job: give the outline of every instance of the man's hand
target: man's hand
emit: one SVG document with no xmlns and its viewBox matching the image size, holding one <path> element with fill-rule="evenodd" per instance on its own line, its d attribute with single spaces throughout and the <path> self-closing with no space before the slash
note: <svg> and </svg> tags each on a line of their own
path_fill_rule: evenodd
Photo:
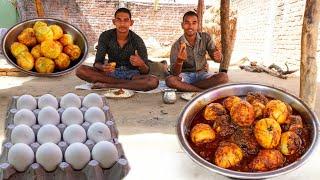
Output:
<svg viewBox="0 0 320 180">
<path fill-rule="evenodd" d="M 215 50 L 213 55 L 214 59 L 215 62 L 220 63 L 222 60 L 222 55 L 220 51 L 219 50 Z"/>
<path fill-rule="evenodd" d="M 114 62 L 110 63 L 104 64 L 99 64 L 98 63 L 97 68 L 102 71 L 107 73 L 111 73 L 114 72 L 116 64 L 117 63 L 112 63 Z"/>
<path fill-rule="evenodd" d="M 183 63 L 185 60 L 186 62 L 187 56 L 186 43 L 180 43 L 179 51 L 178 54 L 177 59 L 177 63 Z"/>
<path fill-rule="evenodd" d="M 135 50 L 135 55 L 131 55 L 130 58 L 130 62 L 133 66 L 138 67 L 142 67 L 146 64 L 144 62 L 138 54 L 137 50 Z"/>
</svg>

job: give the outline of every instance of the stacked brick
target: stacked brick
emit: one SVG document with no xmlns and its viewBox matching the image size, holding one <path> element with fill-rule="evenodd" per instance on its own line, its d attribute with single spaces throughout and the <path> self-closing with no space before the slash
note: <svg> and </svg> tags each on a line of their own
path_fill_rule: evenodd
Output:
<svg viewBox="0 0 320 180">
<path fill-rule="evenodd" d="M 233 55 L 231 61 L 236 61 L 247 56 L 250 60 L 254 60 L 266 64 L 276 63 L 282 66 L 286 62 L 294 66 L 299 67 L 300 63 L 300 43 L 303 17 L 305 5 L 305 0 L 233 0 L 231 4 L 233 9 L 237 11 L 237 32 Z M 57 1 L 44 0 L 43 3 L 45 10 L 47 16 L 62 19 L 71 23 L 77 26 L 83 30 L 87 36 L 91 47 L 98 39 L 101 32 L 114 27 L 111 21 L 115 11 L 119 6 L 119 0 L 55 0 Z M 170 45 L 180 36 L 182 32 L 180 24 L 182 16 L 186 11 L 196 9 L 197 4 L 178 4 L 174 3 L 160 4 L 156 10 L 152 0 L 150 3 L 128 2 L 124 1 L 124 5 L 129 8 L 132 12 L 135 23 L 132 29 L 140 35 L 145 40 L 151 38 L 155 38 L 161 45 Z M 33 1 L 25 1 L 28 19 L 36 17 L 36 13 Z M 317 58 L 320 58 L 320 53 Z"/>
</svg>

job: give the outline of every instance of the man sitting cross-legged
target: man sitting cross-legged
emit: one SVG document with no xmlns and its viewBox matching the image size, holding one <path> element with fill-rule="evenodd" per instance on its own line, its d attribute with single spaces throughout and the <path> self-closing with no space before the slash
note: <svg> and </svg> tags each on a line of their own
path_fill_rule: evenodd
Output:
<svg viewBox="0 0 320 180">
<path fill-rule="evenodd" d="M 155 76 L 147 75 L 149 71 L 149 67 L 147 64 L 148 59 L 146 46 L 140 37 L 129 29 L 133 24 L 133 20 L 131 20 L 131 14 L 129 10 L 125 8 L 120 8 L 115 13 L 115 19 L 112 20 L 116 28 L 104 32 L 100 35 L 98 43 L 96 56 L 94 65 L 92 67 L 84 65 L 80 66 L 76 71 L 76 75 L 83 80 L 94 83 L 92 89 L 102 88 L 121 88 L 144 91 L 151 90 L 157 88 L 159 81 Z M 105 62 L 105 57 L 108 53 L 108 63 Z"/>
<path fill-rule="evenodd" d="M 223 72 L 212 74 L 207 72 L 207 62 L 205 56 L 207 51 L 209 55 L 215 62 L 220 63 L 222 59 L 222 55 L 215 47 L 212 39 L 209 34 L 202 32 L 197 32 L 198 28 L 198 17 L 196 13 L 192 11 L 188 11 L 190 12 L 185 13 L 183 17 L 182 27 L 184 31 L 184 35 L 179 38 L 173 45 L 171 49 L 170 57 L 171 69 L 171 76 L 166 77 L 166 83 L 168 87 L 174 88 L 180 91 L 190 91 L 194 92 L 203 90 L 221 84 L 228 82 L 228 78 L 227 74 Z"/>
</svg>

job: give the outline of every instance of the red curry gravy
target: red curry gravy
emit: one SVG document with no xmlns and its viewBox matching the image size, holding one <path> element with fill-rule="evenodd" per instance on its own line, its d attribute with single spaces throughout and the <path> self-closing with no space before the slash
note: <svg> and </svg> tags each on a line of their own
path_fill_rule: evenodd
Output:
<svg viewBox="0 0 320 180">
<path fill-rule="evenodd" d="M 192 149 L 205 160 L 213 164 L 214 164 L 214 160 L 215 152 L 218 147 L 220 142 L 224 141 L 228 141 L 233 134 L 223 137 L 216 133 L 216 137 L 213 142 L 197 145 L 193 143 L 190 137 L 190 131 L 196 124 L 200 123 L 204 123 L 209 125 L 213 128 L 214 121 L 208 121 L 204 119 L 203 114 L 205 107 L 200 111 L 199 111 L 193 119 L 187 136 L 188 141 Z M 303 120 L 303 128 L 299 136 L 302 140 L 302 144 L 299 150 L 295 154 L 287 156 L 283 155 L 285 160 L 283 167 L 288 165 L 296 161 L 307 151 L 311 144 L 310 131 L 311 128 Z M 254 172 L 254 170 L 250 169 L 249 164 L 254 158 L 258 154 L 254 155 L 251 155 L 247 153 L 244 153 L 244 157 L 239 164 L 229 169 L 244 172 Z M 281 125 L 282 132 L 287 131 L 288 127 L 285 125 Z M 224 99 L 220 99 L 213 102 L 222 104 Z M 294 109 L 291 115 L 300 115 Z M 256 121 L 248 128 L 253 128 L 255 123 L 258 120 L 254 120 Z M 235 128 L 242 128 L 233 123 Z M 258 145 L 259 149 L 264 149 L 259 145 Z M 253 135 L 252 138 L 256 138 Z M 228 115 L 230 115 L 229 113 L 228 111 Z M 267 98 L 270 99 L 272 98 Z"/>
</svg>

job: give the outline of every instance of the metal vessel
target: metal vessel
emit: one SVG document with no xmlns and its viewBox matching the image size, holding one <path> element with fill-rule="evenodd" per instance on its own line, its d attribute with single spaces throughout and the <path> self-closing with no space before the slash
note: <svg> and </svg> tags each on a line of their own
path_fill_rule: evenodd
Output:
<svg viewBox="0 0 320 180">
<path fill-rule="evenodd" d="M 176 92 L 175 94 L 176 89 L 171 89 L 167 88 L 169 89 L 164 89 L 163 99 L 164 103 L 168 104 L 172 104 L 176 102 L 177 98 L 176 97 Z"/>
<path fill-rule="evenodd" d="M 2 51 L 8 62 L 23 72 L 35 76 L 60 76 L 66 74 L 70 72 L 76 68 L 81 65 L 86 58 L 88 53 L 88 43 L 86 38 L 84 34 L 79 29 L 67 22 L 61 20 L 50 18 L 34 18 L 36 19 L 27 20 L 19 23 L 10 28 L 5 35 L 2 40 Z M 28 71 L 24 69 L 17 65 L 16 59 L 12 54 L 10 50 L 11 43 L 18 41 L 17 38 L 20 33 L 26 28 L 33 27 L 34 23 L 38 21 L 42 21 L 50 25 L 54 24 L 58 25 L 63 29 L 65 33 L 72 35 L 75 44 L 79 46 L 81 50 L 81 54 L 77 61 L 71 61 L 69 68 L 61 71 L 55 71 L 52 73 L 40 73 L 33 71 Z"/>
<path fill-rule="evenodd" d="M 215 172 L 229 177 L 243 179 L 261 179 L 275 177 L 292 171 L 303 165 L 310 158 L 312 154 L 317 152 L 316 150 L 319 143 L 319 121 L 315 113 L 301 100 L 293 95 L 275 87 L 257 84 L 239 83 L 241 84 L 229 84 L 216 87 L 203 92 L 193 99 L 187 104 L 179 115 L 177 127 L 177 134 L 183 149 L 189 156 L 192 160 L 201 166 Z M 187 139 L 187 135 L 190 131 L 190 125 L 195 115 L 208 104 L 218 99 L 234 95 L 237 96 L 245 96 L 249 92 L 261 92 L 268 97 L 278 99 L 289 104 L 291 107 L 299 113 L 306 124 L 308 124 L 311 130 L 310 135 L 310 147 L 300 159 L 284 167 L 275 170 L 264 172 L 241 172 L 225 169 L 217 166 L 207 161 L 198 155 L 191 147 Z"/>
</svg>

